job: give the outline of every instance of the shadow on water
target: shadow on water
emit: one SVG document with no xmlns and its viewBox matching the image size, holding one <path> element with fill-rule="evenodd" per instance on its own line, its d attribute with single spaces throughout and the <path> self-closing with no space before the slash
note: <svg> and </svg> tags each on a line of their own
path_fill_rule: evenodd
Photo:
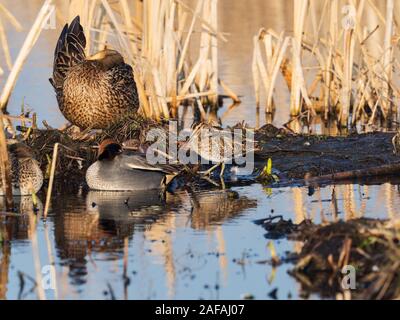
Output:
<svg viewBox="0 0 400 320">
<path fill-rule="evenodd" d="M 213 190 L 197 192 L 180 192 L 162 195 L 158 192 L 133 193 L 107 192 L 90 192 L 78 195 L 61 195 L 52 201 L 52 207 L 46 224 L 40 219 L 42 206 L 40 201 L 36 212 L 30 197 L 16 198 L 17 213 L 0 214 L 0 298 L 36 299 L 40 293 L 34 282 L 40 283 L 45 275 L 41 271 L 44 266 L 55 265 L 56 290 L 44 290 L 47 298 L 71 299 L 76 298 L 110 299 L 114 297 L 119 299 L 162 298 L 171 299 L 188 298 L 192 299 L 207 298 L 238 299 L 249 293 L 259 299 L 271 298 L 267 293 L 278 288 L 277 298 L 300 298 L 302 293 L 298 289 L 296 280 L 286 273 L 293 265 L 284 264 L 275 269 L 261 262 L 270 258 L 263 229 L 255 224 L 255 220 L 278 214 L 297 223 L 310 218 L 316 223 L 367 217 L 384 219 L 399 217 L 396 208 L 400 203 L 400 194 L 397 187 L 398 179 L 391 181 L 387 179 L 362 182 L 358 185 L 347 184 L 318 187 L 311 193 L 307 187 L 266 189 L 257 184 L 233 187 L 229 190 Z M 301 243 L 281 239 L 274 242 L 279 256 L 289 252 L 300 252 Z"/>
<path fill-rule="evenodd" d="M 256 184 L 233 186 L 228 191 L 212 190 L 192 193 L 184 192 L 162 195 L 157 192 L 133 193 L 115 193 L 91 192 L 80 194 L 61 194 L 53 199 L 49 218 L 45 225 L 40 218 L 43 207 L 40 201 L 35 211 L 30 197 L 16 198 L 16 213 L 3 213 L 3 200 L 0 196 L 0 299 L 36 299 L 40 297 L 67 299 L 81 298 L 92 299 L 117 298 L 140 299 L 147 298 L 190 299 L 209 298 L 238 299 L 246 295 L 261 299 L 271 299 L 270 291 L 278 298 L 301 297 L 300 284 L 286 273 L 292 266 L 285 264 L 276 269 L 259 262 L 270 258 L 263 229 L 252 222 L 276 214 L 298 223 L 308 218 L 317 223 L 366 217 L 385 219 L 398 217 L 400 204 L 399 180 L 396 176 L 358 181 L 345 181 L 337 185 L 323 185 L 310 188 L 281 186 L 272 189 Z M 349 130 L 339 128 L 336 122 L 323 121 L 318 117 L 309 120 L 302 116 L 289 120 L 288 110 L 279 106 L 289 105 L 289 95 L 282 76 L 278 79 L 274 114 L 268 114 L 256 109 L 251 68 L 254 36 L 260 27 L 291 31 L 292 21 L 292 1 L 253 1 L 248 3 L 243 1 L 219 1 L 221 30 L 230 34 L 229 42 L 220 46 L 220 75 L 241 98 L 242 105 L 224 105 L 217 111 L 224 125 L 233 125 L 244 120 L 252 126 L 260 127 L 266 123 L 284 126 L 293 132 L 334 136 L 349 135 Z M 51 73 L 54 45 L 64 22 L 55 29 L 46 31 L 40 39 L 20 77 L 9 105 L 9 110 L 13 115 L 19 112 L 23 100 L 38 113 L 39 121 L 45 120 L 57 128 L 65 122 L 56 105 L 54 93 L 47 79 Z M 26 2 L 5 0 L 6 7 L 15 7 L 19 19 L 29 26 L 43 1 L 29 1 L 29 10 L 25 9 Z M 55 289 L 42 292 L 36 284 L 43 279 L 42 266 L 55 265 Z M 300 251 L 303 244 L 285 240 L 275 241 L 277 254 Z M 19 50 L 25 35 L 13 32 L 10 36 L 13 56 Z M 373 127 L 358 127 L 358 131 L 373 131 Z M 294 164 L 286 158 L 284 162 L 289 166 Z M 0 78 L 0 85 L 5 78 Z"/>
<path fill-rule="evenodd" d="M 80 196 L 72 195 L 60 196 L 53 200 L 51 212 L 44 228 L 40 217 L 43 207 L 40 201 L 35 211 L 31 197 L 18 197 L 15 203 L 17 213 L 2 213 L 0 217 L 0 229 L 2 253 L 0 263 L 1 267 L 0 290 L 3 298 L 14 298 L 7 294 L 7 288 L 12 287 L 18 279 L 10 268 L 11 258 L 11 246 L 24 247 L 35 238 L 42 238 L 48 230 L 51 230 L 50 243 L 39 242 L 35 252 L 33 247 L 22 254 L 23 260 L 27 260 L 31 254 L 42 267 L 46 264 L 42 256 L 53 246 L 56 253 L 56 269 L 62 268 L 62 272 L 57 271 L 56 282 L 68 281 L 71 286 L 80 292 L 82 286 L 91 287 L 105 275 L 98 277 L 99 264 L 108 266 L 125 259 L 124 254 L 127 239 L 130 247 L 143 246 L 154 247 L 144 252 L 156 259 L 164 259 L 167 277 L 172 275 L 177 258 L 173 253 L 174 244 L 170 236 L 180 228 L 198 231 L 203 234 L 211 231 L 214 225 L 227 223 L 248 209 L 256 207 L 257 202 L 232 191 L 219 190 L 194 193 L 162 194 L 158 191 L 134 192 L 104 192 L 90 191 L 85 195 Z M 37 272 L 28 266 L 27 271 L 21 271 L 29 277 L 40 283 Z M 69 298 L 69 290 L 63 294 Z M 34 290 L 29 297 L 35 298 Z M 4 206 L 0 201 L 0 212 Z M 186 237 L 183 241 L 190 243 Z M 140 266 L 136 267 L 140 273 Z"/>
</svg>

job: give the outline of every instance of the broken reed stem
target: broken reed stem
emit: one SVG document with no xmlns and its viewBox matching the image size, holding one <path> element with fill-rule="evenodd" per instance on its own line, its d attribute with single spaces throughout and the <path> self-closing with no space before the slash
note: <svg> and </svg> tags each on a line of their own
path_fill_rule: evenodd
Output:
<svg viewBox="0 0 400 320">
<path fill-rule="evenodd" d="M 234 103 L 240 103 L 241 101 L 238 97 L 229 86 L 225 84 L 222 80 L 219 80 L 219 83 L 227 95 L 232 99 Z M 210 94 L 213 92 L 211 91 L 208 93 Z"/>
<path fill-rule="evenodd" d="M 337 16 L 338 8 L 338 0 L 331 0 L 330 15 L 329 33 L 328 42 L 328 56 L 324 65 L 324 82 L 325 80 L 324 90 L 325 117 L 326 120 L 328 118 L 328 114 L 331 112 L 332 102 L 332 97 L 331 99 L 332 91 L 332 86 L 333 72 L 332 74 L 333 67 L 334 49 L 337 42 L 338 32 L 338 14 Z M 322 24 L 322 17 L 321 22 Z"/>
<path fill-rule="evenodd" d="M 217 95 L 211 96 L 211 101 L 213 105 L 217 105 L 218 101 L 218 40 L 217 35 L 211 34 L 211 65 L 212 67 L 210 83 L 210 90 L 214 92 Z M 218 16 L 217 14 L 218 0 L 208 0 L 211 1 L 210 6 L 210 18 L 212 27 L 217 31 L 218 25 Z"/>
<path fill-rule="evenodd" d="M 0 97 L 0 109 L 5 110 L 10 96 L 13 89 L 17 80 L 19 74 L 29 54 L 37 40 L 40 33 L 41 33 L 42 27 L 44 23 L 49 17 L 51 13 L 51 5 L 54 0 L 46 0 L 38 14 L 38 15 L 34 23 L 27 36 L 14 64 L 8 77 Z"/>
<path fill-rule="evenodd" d="M 1 175 L 0 177 L 2 182 L 3 192 L 6 199 L 6 210 L 10 212 L 13 208 L 12 180 L 11 173 L 11 166 L 9 157 L 7 149 L 7 143 L 5 134 L 3 113 L 0 108 L 0 167 Z"/>
<path fill-rule="evenodd" d="M 382 82 L 382 92 L 383 112 L 385 117 L 391 114 L 391 100 L 388 98 L 391 96 L 390 91 L 390 83 L 392 79 L 392 67 L 391 62 L 393 54 L 392 43 L 393 29 L 394 7 L 394 0 L 387 0 L 386 21 L 386 26 L 384 42 L 384 51 L 383 68 L 384 76 Z"/>
<path fill-rule="evenodd" d="M 49 181 L 49 183 L 46 198 L 45 209 L 44 207 L 43 217 L 45 221 L 47 218 L 52 192 L 54 182 L 54 178 L 57 160 L 58 154 L 59 143 L 55 143 L 53 150 L 52 160 L 51 165 Z"/>
</svg>

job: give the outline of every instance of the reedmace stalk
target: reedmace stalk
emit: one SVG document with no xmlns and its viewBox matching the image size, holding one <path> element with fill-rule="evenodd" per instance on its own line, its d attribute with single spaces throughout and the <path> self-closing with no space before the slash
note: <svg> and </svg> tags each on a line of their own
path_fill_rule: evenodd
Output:
<svg viewBox="0 0 400 320">
<path fill-rule="evenodd" d="M 3 192 L 6 198 L 6 207 L 7 211 L 12 210 L 13 206 L 12 184 L 10 160 L 8 154 L 7 148 L 7 144 L 4 127 L 3 123 L 4 119 L 2 112 L 0 108 L 0 171 L 1 175 L 0 177 L 2 182 Z"/>
</svg>

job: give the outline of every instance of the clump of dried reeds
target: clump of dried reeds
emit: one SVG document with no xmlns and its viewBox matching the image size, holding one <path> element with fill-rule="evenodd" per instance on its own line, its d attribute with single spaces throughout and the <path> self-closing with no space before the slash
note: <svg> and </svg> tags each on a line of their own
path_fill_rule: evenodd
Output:
<svg viewBox="0 0 400 320">
<path fill-rule="evenodd" d="M 18 130 L 16 138 L 23 141 L 32 148 L 36 159 L 40 164 L 42 170 L 45 174 L 45 180 L 49 180 L 53 174 L 55 184 L 54 188 L 56 192 L 67 189 L 71 191 L 77 191 L 80 186 L 84 183 L 86 168 L 96 160 L 97 151 L 96 147 L 102 141 L 107 138 L 112 138 L 121 143 L 124 143 L 129 150 L 144 150 L 149 145 L 153 143 L 152 141 L 147 141 L 147 132 L 156 128 L 164 128 L 167 132 L 166 121 L 159 122 L 136 113 L 129 114 L 107 128 L 99 132 L 79 131 L 76 127 L 70 126 L 60 129 L 51 128 L 44 120 L 45 129 L 38 129 L 35 119 L 35 114 L 26 113 L 24 116 L 6 116 Z M 60 146 L 57 158 L 56 166 L 52 166 L 54 155 L 53 151 L 56 145 Z M 3 146 L 2 136 L 0 133 L 0 138 L 1 146 Z"/>
<path fill-rule="evenodd" d="M 381 12 L 372 1 L 363 0 L 346 5 L 338 0 L 328 1 L 303 0 L 294 2 L 294 18 L 293 33 L 287 46 L 283 34 L 278 35 L 272 30 L 261 30 L 254 40 L 254 49 L 253 70 L 255 90 L 258 104 L 260 100 L 260 83 L 266 90 L 265 112 L 271 112 L 272 105 L 271 94 L 275 88 L 276 78 L 274 71 L 280 69 L 287 83 L 291 95 L 289 110 L 290 116 L 298 116 L 306 111 L 311 115 L 320 112 L 325 120 L 334 118 L 341 127 L 358 123 L 368 124 L 383 123 L 389 126 L 395 121 L 398 114 L 397 103 L 399 96 L 399 53 L 397 49 L 397 43 L 400 38 L 397 34 L 398 30 L 394 17 L 395 8 L 393 0 L 386 1 L 386 12 Z M 370 22 L 374 19 L 362 19 L 367 11 L 369 15 L 374 15 L 381 24 L 373 26 Z M 265 53 L 261 52 L 261 46 L 265 48 Z"/>
<path fill-rule="evenodd" d="M 99 1 L 89 0 L 72 0 L 70 4 L 70 18 L 79 14 L 86 33 L 90 43 L 87 49 L 92 53 L 103 48 L 107 45 L 116 47 L 133 66 L 141 104 L 141 111 L 144 116 L 158 120 L 177 116 L 177 108 L 182 101 L 189 99 L 213 104 L 217 103 L 218 89 L 218 39 L 225 41 L 225 37 L 217 31 L 217 0 L 200 0 L 196 2 L 196 7 L 192 8 L 180 0 L 160 0 L 130 1 L 122 0 L 111 2 L 104 0 Z M 234 100 L 238 97 L 223 83 L 222 87 Z M 197 32 L 199 39 L 194 40 Z"/>
<path fill-rule="evenodd" d="M 333 296 L 339 292 L 338 298 L 347 295 L 349 299 L 398 299 L 400 294 L 399 278 L 400 254 L 398 243 L 399 221 L 395 220 L 387 221 L 381 221 L 373 219 L 360 218 L 352 220 L 346 222 L 342 221 L 320 226 L 304 222 L 289 229 L 288 239 L 305 242 L 299 254 L 299 258 L 294 269 L 289 272 L 301 282 L 303 291 L 309 292 L 318 292 L 324 296 Z M 347 287 L 342 284 L 348 284 L 344 278 L 352 268 L 356 273 L 356 287 Z"/>
<path fill-rule="evenodd" d="M 79 14 L 87 39 L 87 54 L 94 53 L 107 47 L 113 47 L 122 53 L 128 63 L 134 67 L 135 77 L 141 104 L 141 113 L 146 117 L 158 120 L 177 116 L 177 107 L 184 101 L 197 100 L 199 108 L 205 103 L 215 105 L 218 100 L 218 87 L 220 83 L 222 88 L 234 101 L 238 101 L 237 95 L 223 82 L 218 77 L 218 40 L 226 41 L 225 36 L 217 31 L 217 8 L 218 0 L 198 0 L 194 9 L 181 0 L 120 0 L 116 1 L 100 0 L 69 0 L 66 8 L 68 12 L 55 12 L 60 16 L 65 17 L 69 16 L 69 21 Z M 4 110 L 23 64 L 40 33 L 41 28 L 53 12 L 53 0 L 46 0 L 31 29 L 10 73 L 0 98 L 0 105 Z M 3 10 L 13 23 L 18 23 L 8 11 Z"/>
</svg>

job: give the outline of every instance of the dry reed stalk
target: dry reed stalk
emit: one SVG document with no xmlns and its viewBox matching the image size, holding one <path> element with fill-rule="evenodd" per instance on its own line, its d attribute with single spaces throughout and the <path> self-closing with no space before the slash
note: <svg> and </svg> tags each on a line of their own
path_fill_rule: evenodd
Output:
<svg viewBox="0 0 400 320">
<path fill-rule="evenodd" d="M 9 69 L 11 70 L 12 66 L 12 62 L 11 55 L 9 49 L 7 38 L 4 26 L 1 20 L 0 21 L 0 42 L 3 48 L 3 52 L 5 57 L 6 63 Z"/>
<path fill-rule="evenodd" d="M 127 0 L 120 0 L 121 11 L 122 11 L 124 19 L 124 24 L 126 27 L 128 32 L 132 33 L 133 35 L 135 32 L 135 28 L 133 22 L 131 18 L 131 14 L 129 6 Z M 139 54 L 137 46 L 132 42 L 130 42 L 130 46 L 132 53 L 134 56 Z"/>
<path fill-rule="evenodd" d="M 354 46 L 355 42 L 354 37 L 354 29 L 350 29 L 345 31 L 344 44 L 344 67 L 343 65 L 344 75 L 342 80 L 341 101 L 341 109 L 339 119 L 341 127 L 347 127 L 350 110 L 351 97 L 352 83 L 352 74 L 354 54 Z"/>
<path fill-rule="evenodd" d="M 147 98 L 143 83 L 142 82 L 141 77 L 136 77 L 136 84 L 140 102 L 141 100 L 140 109 L 142 113 L 145 117 L 152 118 L 152 110 L 150 106 L 150 104 Z"/>
<path fill-rule="evenodd" d="M 232 89 L 221 80 L 219 78 L 219 83 L 227 95 L 232 99 L 234 103 L 240 103 L 241 101 L 237 95 L 236 95 Z M 210 92 L 212 92 L 211 90 Z"/>
<path fill-rule="evenodd" d="M 12 69 L 8 77 L 0 97 L 0 109 L 5 110 L 10 96 L 22 67 L 35 43 L 38 37 L 41 32 L 43 24 L 49 17 L 52 11 L 50 11 L 53 0 L 46 0 L 43 5 L 32 27 L 29 32 L 19 53 Z"/>
<path fill-rule="evenodd" d="M 353 112 L 351 121 L 354 125 L 358 119 L 364 118 L 371 124 L 382 113 L 385 119 L 392 111 L 397 112 L 392 107 L 399 96 L 397 82 L 399 75 L 395 66 L 399 65 L 397 59 L 399 54 L 395 50 L 399 37 L 392 37 L 397 27 L 394 15 L 394 0 L 386 1 L 386 15 L 382 15 L 371 0 L 349 1 L 350 7 L 339 7 L 339 0 L 325 1 L 321 3 L 322 11 L 315 0 L 294 2 L 294 31 L 292 57 L 291 65 L 283 57 L 282 62 L 277 63 L 274 56 L 279 50 L 281 44 L 279 35 L 271 30 L 259 32 L 259 36 L 254 38 L 254 47 L 252 68 L 257 106 L 260 102 L 260 86 L 271 89 L 274 87 L 271 73 L 278 64 L 286 81 L 290 83 L 291 99 L 290 108 L 291 114 L 297 114 L 301 111 L 302 103 L 306 103 L 313 114 L 316 107 L 325 114 L 325 118 L 333 111 L 338 112 L 338 118 L 341 126 L 347 126 L 352 106 Z M 368 30 L 362 24 L 365 5 L 369 4 L 373 12 L 384 25 L 384 41 L 381 49 L 380 43 L 374 42 L 374 51 L 367 47 L 372 36 L 378 30 L 379 26 L 368 26 Z M 317 65 L 311 69 L 318 70 L 308 91 L 305 85 L 305 72 L 311 68 L 304 68 L 301 61 L 304 51 L 310 52 Z M 312 40 L 308 40 L 304 20 L 310 21 Z M 311 103 L 310 95 L 319 99 L 315 108 Z M 264 44 L 266 63 L 261 52 L 261 41 Z M 272 101 L 267 97 L 267 111 L 271 110 Z M 329 25 L 324 27 L 325 16 L 329 18 Z M 341 21 L 343 28 L 338 28 Z M 350 11 L 341 12 L 345 8 Z M 307 7 L 310 9 L 305 16 Z M 375 53 L 374 57 L 371 52 Z"/>
<path fill-rule="evenodd" d="M 212 62 L 207 58 L 209 54 L 210 50 L 211 41 L 210 36 L 208 32 L 202 32 L 201 35 L 200 43 L 201 47 L 200 51 L 200 55 L 203 59 L 203 65 L 200 70 L 198 75 L 196 77 L 195 81 L 200 91 L 204 91 L 207 86 L 210 80 L 209 75 L 209 66 Z M 202 28 L 206 28 L 203 24 Z"/>
<path fill-rule="evenodd" d="M 54 181 L 55 172 L 57 160 L 58 155 L 59 143 L 55 143 L 53 150 L 52 160 L 51 165 L 50 171 L 50 175 L 47 193 L 46 195 L 46 199 L 45 206 L 43 214 L 43 219 L 46 220 L 47 218 L 48 212 L 50 205 L 50 203 Z"/>
<path fill-rule="evenodd" d="M 192 13 L 196 19 L 197 19 L 202 23 L 206 25 L 208 29 L 212 32 L 212 34 L 216 35 L 218 39 L 224 42 L 227 42 L 227 40 L 223 33 L 218 32 L 218 29 L 211 25 L 208 21 L 203 19 L 203 18 L 200 14 L 196 12 L 189 6 L 182 1 L 180 0 L 173 0 L 177 3 L 184 9 Z M 208 1 L 210 0 L 206 0 Z"/>
<path fill-rule="evenodd" d="M 0 12 L 4 12 L 3 13 L 9 21 L 14 27 L 18 32 L 22 31 L 23 29 L 21 25 L 15 17 L 4 5 L 0 3 Z"/>
<path fill-rule="evenodd" d="M 107 13 L 116 30 L 118 35 L 118 39 L 124 54 L 128 57 L 130 62 L 132 63 L 134 61 L 133 54 L 129 48 L 129 46 L 125 36 L 122 31 L 120 26 L 114 13 L 109 4 L 106 0 L 101 0 L 101 2 Z"/>
<path fill-rule="evenodd" d="M 389 98 L 391 96 L 390 87 L 390 83 L 392 79 L 392 65 L 391 63 L 393 55 L 392 39 L 393 33 L 394 7 L 394 0 L 387 0 L 386 13 L 386 27 L 385 32 L 384 45 L 383 72 L 384 76 L 382 81 L 383 111 L 384 116 L 386 117 L 392 112 L 391 102 Z"/>
<path fill-rule="evenodd" d="M 260 80 L 257 60 L 257 56 L 256 49 L 253 50 L 252 70 L 253 80 L 255 92 L 256 107 L 258 111 L 259 110 L 260 104 Z M 254 46 L 255 48 L 258 44 L 258 36 L 254 36 L 253 41 Z"/>
<path fill-rule="evenodd" d="M 271 33 L 265 31 L 265 29 L 261 29 L 257 37 L 254 38 L 254 56 L 255 62 L 254 68 L 258 67 L 258 71 L 262 78 L 266 95 L 266 104 L 265 109 L 266 113 L 272 113 L 273 109 L 273 94 L 277 77 L 280 69 L 285 68 L 285 66 L 282 66 L 284 62 L 284 56 L 290 40 L 290 37 L 285 37 L 283 32 L 278 36 L 276 34 L 276 42 L 275 44 Z M 265 65 L 261 54 L 260 43 L 263 43 L 265 51 L 266 62 Z M 254 74 L 253 70 L 253 78 L 257 81 L 258 74 Z"/>
<path fill-rule="evenodd" d="M 292 81 L 292 69 L 290 63 L 288 59 L 284 58 L 280 66 L 280 69 L 283 76 L 288 89 L 290 90 Z"/>
<path fill-rule="evenodd" d="M 3 122 L 3 113 L 0 108 L 0 170 L 3 189 L 4 194 L 6 199 L 6 210 L 11 211 L 13 207 L 12 182 L 11 173 L 11 166 L 9 157 L 7 149 L 7 144 L 4 127 Z"/>
<path fill-rule="evenodd" d="M 85 8 L 89 11 L 88 12 L 86 16 L 85 16 L 86 30 L 90 30 L 90 26 L 94 25 L 93 24 L 93 21 L 95 17 L 95 11 L 97 3 L 97 0 L 89 0 Z M 86 38 L 87 42 L 85 50 L 86 54 L 90 55 L 91 49 L 91 42 L 92 36 L 91 32 L 87 32 Z"/>
<path fill-rule="evenodd" d="M 1 19 L 0 20 L 0 42 L 3 48 L 4 55 L 6 62 L 7 65 L 10 71 L 12 68 L 12 62 L 11 55 L 9 49 L 7 38 L 5 30 L 4 25 Z M 17 31 L 22 31 L 22 27 L 18 21 L 6 7 L 0 3 L 0 13 L 3 12 L 3 13 L 7 19 L 14 27 Z M 0 75 L 4 74 L 4 72 L 0 66 Z"/>
<path fill-rule="evenodd" d="M 258 36 L 254 39 L 255 43 L 254 50 L 258 69 L 263 85 L 264 85 L 265 95 L 268 96 L 268 91 L 271 85 L 271 80 L 267 70 L 267 68 L 262 57 L 261 49 L 260 45 L 263 41 L 266 32 L 265 29 L 261 29 L 259 32 Z M 271 113 L 273 108 L 269 109 L 267 104 L 266 108 L 266 112 Z"/>
<path fill-rule="evenodd" d="M 279 41 L 276 48 L 275 47 L 274 53 L 272 59 L 272 65 L 273 67 L 270 72 L 270 82 L 269 87 L 267 93 L 267 103 L 266 107 L 268 110 L 272 110 L 272 97 L 275 86 L 276 80 L 284 58 L 285 53 L 289 44 L 290 38 L 288 37 L 283 38 L 283 33 L 282 36 Z"/>
<path fill-rule="evenodd" d="M 306 11 L 308 4 L 308 0 L 294 0 L 294 35 L 293 40 L 296 44 L 296 46 L 300 50 L 293 50 L 292 55 L 292 64 L 295 71 L 293 75 L 292 82 L 291 92 L 290 107 L 290 116 L 296 116 L 300 114 L 302 102 L 301 97 L 301 87 L 300 82 L 301 76 L 298 72 L 301 68 L 301 49 L 303 34 L 305 19 Z M 296 65 L 295 63 L 300 63 L 300 65 Z"/>
<path fill-rule="evenodd" d="M 201 118 L 204 122 L 207 118 L 207 115 L 204 109 L 203 105 L 199 96 L 197 96 L 196 99 L 198 109 L 200 113 Z M 196 84 L 192 84 L 192 90 L 198 95 L 199 95 L 199 92 L 198 94 L 197 89 L 195 85 Z"/>
<path fill-rule="evenodd" d="M 293 56 L 295 60 L 293 61 L 295 67 L 294 71 L 297 76 L 298 85 L 300 90 L 300 95 L 311 112 L 311 115 L 314 116 L 316 115 L 313 105 L 308 95 L 307 89 L 305 83 L 305 79 L 303 73 L 301 61 L 299 60 L 301 55 L 300 53 L 301 49 L 297 45 L 297 43 L 293 37 L 292 40 L 292 50 L 293 50 L 295 54 Z"/>
<path fill-rule="evenodd" d="M 88 25 L 88 16 L 89 10 L 88 12 L 89 3 L 92 0 L 69 0 L 68 9 L 68 21 L 72 21 L 78 14 L 80 17 L 80 22 L 84 28 L 85 29 L 87 29 Z"/>
<path fill-rule="evenodd" d="M 332 75 L 333 65 L 333 59 L 335 44 L 337 43 L 338 33 L 338 17 L 337 13 L 338 9 L 338 0 L 332 0 L 330 8 L 330 16 L 329 35 L 328 39 L 329 43 L 328 50 L 328 56 L 326 62 L 323 66 L 325 74 L 324 77 L 325 84 L 324 89 L 325 116 L 326 120 L 327 119 L 332 107 L 331 93 L 332 91 L 332 81 L 333 73 Z"/>
<path fill-rule="evenodd" d="M 118 40 L 123 55 L 129 57 L 128 62 L 135 65 L 135 78 L 140 78 L 138 88 L 141 100 L 141 110 L 145 116 L 150 116 L 156 119 L 169 118 L 171 113 L 175 113 L 178 103 L 186 97 L 189 99 L 192 94 L 196 96 L 198 92 L 193 92 L 192 83 L 196 83 L 199 93 L 211 92 L 207 101 L 216 102 L 218 91 L 218 59 L 217 38 L 225 40 L 224 36 L 217 32 L 217 0 L 199 0 L 194 10 L 180 0 L 146 0 L 141 3 L 135 0 L 133 4 L 135 18 L 131 18 L 131 8 L 126 0 L 115 1 L 115 6 L 111 7 L 106 0 L 101 0 L 102 5 L 113 27 L 116 31 L 112 36 Z M 196 63 L 191 64 L 189 54 L 189 48 L 192 42 L 195 27 L 200 22 L 202 26 L 201 39 Z M 95 30 L 100 36 L 104 35 L 104 28 L 96 20 L 89 30 Z M 237 96 L 230 90 L 230 96 L 237 99 Z M 101 43 L 105 42 L 107 38 L 96 40 Z M 118 10 L 119 16 L 115 15 Z"/>
</svg>

